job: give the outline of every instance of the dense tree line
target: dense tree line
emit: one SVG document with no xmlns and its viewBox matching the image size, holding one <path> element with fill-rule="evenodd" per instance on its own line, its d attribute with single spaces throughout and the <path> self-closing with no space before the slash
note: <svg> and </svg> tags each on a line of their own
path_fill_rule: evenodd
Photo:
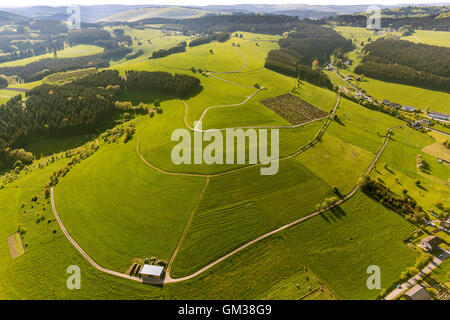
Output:
<svg viewBox="0 0 450 320">
<path fill-rule="evenodd" d="M 92 67 L 103 68 L 108 67 L 111 59 L 115 60 L 120 59 L 129 54 L 132 50 L 126 47 L 122 47 L 114 50 L 106 50 L 102 53 L 82 57 L 70 58 L 47 58 L 34 61 L 24 66 L 4 67 L 0 69 L 0 74 L 8 76 L 18 75 L 25 82 L 30 82 L 40 80 L 46 76 L 54 73 Z"/>
<path fill-rule="evenodd" d="M 383 17 L 381 20 L 381 28 L 390 28 L 397 29 L 403 26 L 412 26 L 413 29 L 420 30 L 450 31 L 450 18 L 442 15 L 428 15 L 430 16 L 418 17 Z M 367 17 L 363 15 L 340 15 L 334 18 L 328 18 L 327 22 L 342 25 L 358 27 L 363 27 L 364 29 L 367 25 Z"/>
<path fill-rule="evenodd" d="M 356 73 L 384 81 L 393 82 L 409 85 L 424 87 L 446 91 L 448 91 L 450 87 L 450 78 L 437 76 L 429 73 L 415 70 L 415 69 L 397 64 L 387 64 L 371 62 L 367 62 L 356 66 L 355 71 Z"/>
<path fill-rule="evenodd" d="M 417 44 L 409 41 L 386 39 L 380 39 L 366 45 L 363 50 L 367 53 L 362 60 L 364 62 L 372 62 L 390 64 L 399 64 L 413 68 L 413 69 L 422 71 L 436 75 L 446 77 L 450 77 L 450 48 L 446 47 L 442 47 L 423 44 Z"/>
<path fill-rule="evenodd" d="M 224 42 L 230 39 L 230 34 L 227 32 L 216 32 L 211 34 L 196 38 L 190 41 L 189 46 L 190 47 L 192 47 L 208 43 L 212 41 Z"/>
<path fill-rule="evenodd" d="M 0 89 L 2 88 L 6 88 L 8 86 L 8 82 L 5 78 L 1 77 L 0 78 Z"/>
<path fill-rule="evenodd" d="M 144 51 L 141 49 L 140 48 L 137 52 L 129 54 L 125 57 L 127 61 L 128 60 L 131 60 L 136 58 L 144 54 Z"/>
<path fill-rule="evenodd" d="M 402 197 L 397 196 L 388 188 L 380 182 L 373 180 L 369 177 L 364 177 L 361 186 L 363 192 L 376 199 L 384 205 L 397 212 L 404 215 L 414 214 L 423 210 L 418 206 L 416 201 L 406 196 Z"/>
<path fill-rule="evenodd" d="M 191 93 L 200 87 L 200 79 L 191 76 L 180 74 L 176 74 L 172 75 L 171 73 L 163 72 L 151 72 L 130 70 L 126 72 L 126 89 L 131 90 L 148 90 L 162 92 L 178 96 L 185 96 Z"/>
<path fill-rule="evenodd" d="M 265 67 L 274 71 L 291 76 L 296 77 L 314 84 L 332 89 L 333 85 L 327 76 L 322 72 L 318 70 L 314 70 L 310 68 L 299 63 L 296 57 L 284 51 L 280 50 L 273 50 L 269 52 L 265 62 Z"/>
<path fill-rule="evenodd" d="M 152 59 L 161 58 L 172 54 L 181 52 L 185 52 L 186 50 L 187 43 L 185 42 L 181 42 L 175 46 L 168 49 L 163 49 L 157 50 L 152 53 Z"/>
<path fill-rule="evenodd" d="M 181 19 L 157 18 L 149 18 L 134 22 L 125 23 L 132 27 L 137 27 L 146 24 L 162 24 L 175 27 L 188 32 L 204 33 L 225 32 L 231 32 L 242 31 L 267 34 L 281 34 L 284 32 L 289 31 L 304 23 L 296 17 L 283 15 L 273 15 L 267 14 L 263 15 L 255 14 L 232 14 L 234 15 L 206 16 L 197 18 Z M 118 23 L 111 23 L 108 25 L 118 25 Z"/>
<path fill-rule="evenodd" d="M 0 168 L 12 166 L 10 164 L 20 158 L 25 159 L 29 158 L 29 154 L 19 149 L 26 141 L 29 136 L 58 136 L 93 132 L 101 122 L 110 119 L 116 107 L 117 95 L 122 92 L 130 90 L 141 90 L 162 92 L 176 96 L 184 96 L 199 88 L 201 82 L 196 78 L 190 76 L 163 72 L 151 72 L 129 71 L 122 78 L 116 70 L 105 70 L 96 74 L 87 75 L 81 79 L 62 85 L 44 84 L 34 88 L 26 93 L 27 100 L 23 100 L 21 95 L 16 96 L 0 107 Z"/>
</svg>

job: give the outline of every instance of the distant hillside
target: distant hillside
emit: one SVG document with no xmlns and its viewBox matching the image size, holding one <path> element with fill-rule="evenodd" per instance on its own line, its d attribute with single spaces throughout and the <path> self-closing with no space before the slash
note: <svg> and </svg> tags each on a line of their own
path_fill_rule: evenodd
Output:
<svg viewBox="0 0 450 320">
<path fill-rule="evenodd" d="M 8 12 L 2 11 L 0 11 L 0 25 L 3 24 L 8 24 L 14 22 L 22 22 L 27 20 L 27 18 L 21 15 L 16 14 Z"/>
<path fill-rule="evenodd" d="M 203 16 L 207 14 L 207 11 L 201 9 L 188 7 L 182 7 L 172 6 L 170 7 L 156 7 L 135 9 L 123 12 L 102 19 L 99 21 L 105 22 L 120 21 L 129 22 L 133 22 L 145 19 L 152 18 L 168 18 L 177 19 L 194 18 Z"/>
<path fill-rule="evenodd" d="M 21 15 L 30 18 L 61 20 L 67 19 L 68 15 L 66 12 L 67 8 L 66 6 L 57 7 L 45 6 L 34 6 L 30 7 L 8 8 L 0 8 L 3 11 Z M 81 18 L 83 22 L 95 22 L 103 18 L 128 10 L 148 7 L 148 5 L 95 5 L 91 6 L 80 6 Z"/>
</svg>

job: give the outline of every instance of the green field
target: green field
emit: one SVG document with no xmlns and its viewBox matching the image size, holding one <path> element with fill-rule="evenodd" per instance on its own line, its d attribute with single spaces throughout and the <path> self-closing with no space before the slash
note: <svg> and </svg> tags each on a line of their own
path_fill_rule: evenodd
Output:
<svg viewBox="0 0 450 320">
<path fill-rule="evenodd" d="M 416 30 L 413 35 L 405 37 L 402 37 L 402 40 L 406 40 L 417 43 L 421 43 L 430 45 L 450 47 L 450 40 L 448 34 L 445 32 L 425 30 Z"/>
<path fill-rule="evenodd" d="M 434 143 L 433 139 L 410 128 L 403 128 L 394 132 L 393 139 L 386 149 L 384 153 L 380 158 L 380 162 L 376 169 L 373 173 L 376 178 L 381 180 L 389 186 L 392 191 L 400 195 L 404 189 L 408 190 L 408 195 L 415 199 L 424 209 L 428 210 L 439 211 L 434 205 L 438 202 L 442 202 L 449 206 L 450 192 L 448 186 L 450 179 L 450 168 L 446 165 L 438 162 L 436 158 L 421 151 L 424 146 Z M 426 164 L 426 170 L 422 172 L 416 168 L 416 155 L 421 154 Z M 421 187 L 416 185 L 416 181 L 421 181 Z"/>
<path fill-rule="evenodd" d="M 57 52 L 57 58 L 71 58 L 83 56 L 91 55 L 103 52 L 103 48 L 93 45 L 77 45 L 72 47 L 68 47 L 62 50 Z M 46 54 L 40 55 L 32 57 L 8 62 L 0 63 L 0 67 L 8 67 L 23 66 L 29 63 L 40 60 L 46 58 L 54 58 L 54 53 L 48 53 Z"/>
<path fill-rule="evenodd" d="M 318 142 L 305 151 L 279 161 L 279 173 L 271 176 L 260 175 L 260 167 L 242 168 L 247 165 L 174 165 L 169 154 L 175 144 L 170 138 L 174 130 L 191 126 L 203 116 L 203 129 L 248 126 L 290 126 L 288 122 L 258 101 L 289 92 L 329 113 L 337 102 L 336 92 L 303 82 L 293 91 L 296 79 L 264 69 L 264 59 L 269 51 L 278 48 L 277 36 L 243 33 L 243 39 L 233 37 L 224 43 L 214 42 L 159 59 L 148 59 L 153 51 L 189 39 L 184 36 L 166 34 L 156 29 L 141 30 L 121 26 L 133 39 L 133 51 L 143 49 L 145 54 L 130 61 L 116 61 L 110 66 L 124 74 L 126 70 L 166 71 L 193 75 L 201 80 L 202 89 L 184 101 L 160 93 L 127 91 L 120 96 L 121 101 L 153 103 L 157 98 L 161 103 L 162 114 L 137 116 L 131 120 L 137 128 L 131 141 L 103 142 L 96 134 L 29 140 L 27 148 L 35 153 L 36 158 L 29 171 L 23 170 L 14 181 L 0 188 L 0 203 L 5 204 L 0 211 L 0 299 L 297 299 L 376 299 L 382 291 L 367 289 L 367 268 L 373 264 L 381 267 L 381 288 L 388 289 L 406 268 L 413 267 L 417 254 L 402 242 L 416 227 L 402 217 L 359 191 L 343 204 L 257 242 L 231 256 L 189 280 L 157 286 L 147 285 L 105 274 L 92 267 L 67 240 L 54 217 L 49 199 L 44 198 L 44 186 L 52 174 L 65 166 L 71 159 L 64 156 L 64 151 L 81 146 L 89 141 L 100 140 L 100 150 L 73 167 L 54 189 L 56 207 L 67 231 L 91 258 L 102 267 L 123 273 L 134 263 L 154 256 L 169 262 L 180 245 L 171 268 L 172 278 L 188 276 L 249 241 L 311 213 L 328 197 L 336 196 L 333 186 L 342 194 L 350 192 L 382 146 L 388 129 L 405 123 L 395 118 L 341 98 L 334 119 L 325 128 L 326 120 L 321 120 L 296 128 L 280 129 L 280 158 L 292 155 L 314 138 L 322 128 L 327 129 Z M 371 176 L 385 182 L 394 193 L 401 194 L 403 188 L 426 210 L 437 210 L 435 203 L 441 200 L 448 208 L 450 169 L 421 149 L 436 142 L 430 135 L 408 128 L 395 131 Z M 370 85 L 384 95 L 376 98 L 386 98 L 390 94 L 409 99 L 414 88 L 405 86 L 404 90 L 368 78 L 361 86 Z M 416 106 L 425 102 L 433 110 L 442 110 L 446 97 L 444 93 L 425 90 L 418 93 Z M 13 261 L 10 257 L 6 237 L 21 229 L 25 253 Z M 80 266 L 82 274 L 82 290 L 70 290 L 66 288 L 67 268 L 70 264 Z M 339 30 L 358 41 L 371 34 L 340 26 Z M 425 172 L 416 171 L 416 154 L 421 154 L 428 165 Z M 206 75 L 191 72 L 191 67 L 216 72 Z M 265 88 L 246 102 L 241 104 L 256 91 L 256 82 Z M 30 89 L 42 82 L 13 85 Z M 415 184 L 420 179 L 422 188 Z"/>
</svg>

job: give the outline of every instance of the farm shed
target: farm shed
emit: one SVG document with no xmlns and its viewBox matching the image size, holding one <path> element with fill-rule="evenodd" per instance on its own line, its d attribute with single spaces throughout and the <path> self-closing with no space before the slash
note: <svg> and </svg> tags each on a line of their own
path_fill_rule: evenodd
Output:
<svg viewBox="0 0 450 320">
<path fill-rule="evenodd" d="M 431 300 L 432 298 L 424 286 L 417 284 L 403 295 L 406 300 Z"/>
<path fill-rule="evenodd" d="M 141 270 L 140 273 L 142 279 L 161 279 L 163 274 L 164 268 L 165 267 L 160 266 L 145 264 Z"/>
</svg>

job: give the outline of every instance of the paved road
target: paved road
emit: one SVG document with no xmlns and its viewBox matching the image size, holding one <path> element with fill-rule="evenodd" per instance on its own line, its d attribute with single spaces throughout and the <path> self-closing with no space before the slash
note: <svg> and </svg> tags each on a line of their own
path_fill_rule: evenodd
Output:
<svg viewBox="0 0 450 320">
<path fill-rule="evenodd" d="M 396 288 L 385 297 L 385 300 L 394 300 L 406 291 L 421 281 L 426 275 L 430 273 L 447 259 L 449 258 L 450 254 L 450 250 L 446 250 L 448 251 L 443 251 L 443 255 L 440 259 L 438 256 L 433 258 L 432 262 L 425 267 L 416 275 L 412 277 L 405 282 L 401 284 L 401 288 Z"/>
<path fill-rule="evenodd" d="M 439 130 L 434 129 L 424 126 L 422 127 L 426 130 L 433 131 L 438 133 L 443 134 L 447 136 L 450 136 L 450 134 Z"/>
</svg>

